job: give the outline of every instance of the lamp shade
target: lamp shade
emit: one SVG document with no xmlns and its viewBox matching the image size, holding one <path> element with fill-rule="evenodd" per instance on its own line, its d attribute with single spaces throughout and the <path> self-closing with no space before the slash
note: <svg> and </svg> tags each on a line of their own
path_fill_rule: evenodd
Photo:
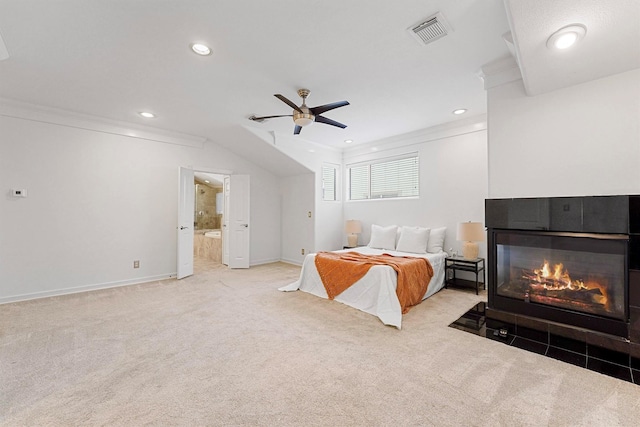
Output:
<svg viewBox="0 0 640 427">
<path fill-rule="evenodd" d="M 474 242 L 480 241 L 484 241 L 485 237 L 484 229 L 481 222 L 465 222 L 458 224 L 457 235 L 457 240 L 462 241 L 470 241 Z"/>
<path fill-rule="evenodd" d="M 351 234 L 358 234 L 362 232 L 361 222 L 358 220 L 347 220 L 346 223 L 345 228 L 345 232 Z"/>
<path fill-rule="evenodd" d="M 468 222 L 464 223 L 459 223 L 457 231 L 457 240 L 465 242 L 463 246 L 463 258 L 471 260 L 477 258 L 479 253 L 479 245 L 475 242 L 484 240 L 484 232 L 482 224 L 479 222 Z"/>
</svg>

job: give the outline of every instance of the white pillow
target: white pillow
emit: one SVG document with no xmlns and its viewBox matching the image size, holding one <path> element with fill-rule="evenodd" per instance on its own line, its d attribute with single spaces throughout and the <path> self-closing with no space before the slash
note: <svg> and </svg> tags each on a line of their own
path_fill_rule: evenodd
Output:
<svg viewBox="0 0 640 427">
<path fill-rule="evenodd" d="M 382 249 L 395 250 L 396 235 L 397 231 L 397 226 L 395 225 L 384 227 L 372 224 L 371 231 L 371 238 L 368 246 L 374 248 Z"/>
<path fill-rule="evenodd" d="M 414 227 L 402 226 L 400 233 L 400 238 L 396 247 L 397 252 L 398 251 L 423 254 L 426 253 L 430 232 L 429 228 Z"/>
<path fill-rule="evenodd" d="M 427 247 L 427 252 L 432 253 L 439 253 L 443 251 L 444 242 L 446 230 L 446 227 L 441 227 L 439 228 L 431 229 Z"/>
</svg>

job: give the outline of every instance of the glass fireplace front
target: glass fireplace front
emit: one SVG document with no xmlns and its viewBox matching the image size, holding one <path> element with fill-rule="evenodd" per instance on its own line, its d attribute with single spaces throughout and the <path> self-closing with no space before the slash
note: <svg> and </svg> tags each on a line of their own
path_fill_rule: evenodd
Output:
<svg viewBox="0 0 640 427">
<path fill-rule="evenodd" d="M 542 305 L 621 320 L 625 320 L 628 240 L 626 236 L 589 234 L 537 232 L 497 231 L 495 237 L 497 253 L 497 295 L 529 303 Z"/>
</svg>

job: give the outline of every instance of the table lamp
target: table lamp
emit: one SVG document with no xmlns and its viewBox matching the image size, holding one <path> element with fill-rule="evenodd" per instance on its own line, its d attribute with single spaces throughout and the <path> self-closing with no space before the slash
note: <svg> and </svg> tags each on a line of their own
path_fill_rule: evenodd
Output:
<svg viewBox="0 0 640 427">
<path fill-rule="evenodd" d="M 478 257 L 479 247 L 477 242 L 484 241 L 485 235 L 482 223 L 478 222 L 466 222 L 462 223 L 459 223 L 457 230 L 457 241 L 464 241 L 462 252 L 464 259 L 475 259 Z"/>
<path fill-rule="evenodd" d="M 358 234 L 362 232 L 361 222 L 358 220 L 347 220 L 345 227 L 345 232 L 348 233 L 347 240 L 349 247 L 356 247 L 358 244 Z"/>
</svg>

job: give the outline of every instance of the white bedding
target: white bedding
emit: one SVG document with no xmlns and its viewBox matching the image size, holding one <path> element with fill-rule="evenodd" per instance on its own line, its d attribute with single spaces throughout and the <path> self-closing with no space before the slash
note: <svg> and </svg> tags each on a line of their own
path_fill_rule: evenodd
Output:
<svg viewBox="0 0 640 427">
<path fill-rule="evenodd" d="M 371 267 L 368 273 L 350 287 L 334 298 L 337 301 L 378 317 L 384 324 L 401 328 L 402 316 L 400 304 L 396 294 L 397 274 L 391 266 L 376 265 Z M 396 256 L 406 256 L 428 258 L 433 268 L 434 274 L 423 300 L 438 292 L 444 285 L 445 270 L 444 268 L 446 253 L 442 252 L 435 254 L 419 254 L 376 249 L 365 246 L 336 252 L 354 251 L 368 255 L 379 255 L 385 253 Z M 315 254 L 310 254 L 305 257 L 302 268 L 300 277 L 297 281 L 279 289 L 281 291 L 293 291 L 300 290 L 324 298 L 328 298 L 326 291 L 315 266 Z"/>
</svg>

